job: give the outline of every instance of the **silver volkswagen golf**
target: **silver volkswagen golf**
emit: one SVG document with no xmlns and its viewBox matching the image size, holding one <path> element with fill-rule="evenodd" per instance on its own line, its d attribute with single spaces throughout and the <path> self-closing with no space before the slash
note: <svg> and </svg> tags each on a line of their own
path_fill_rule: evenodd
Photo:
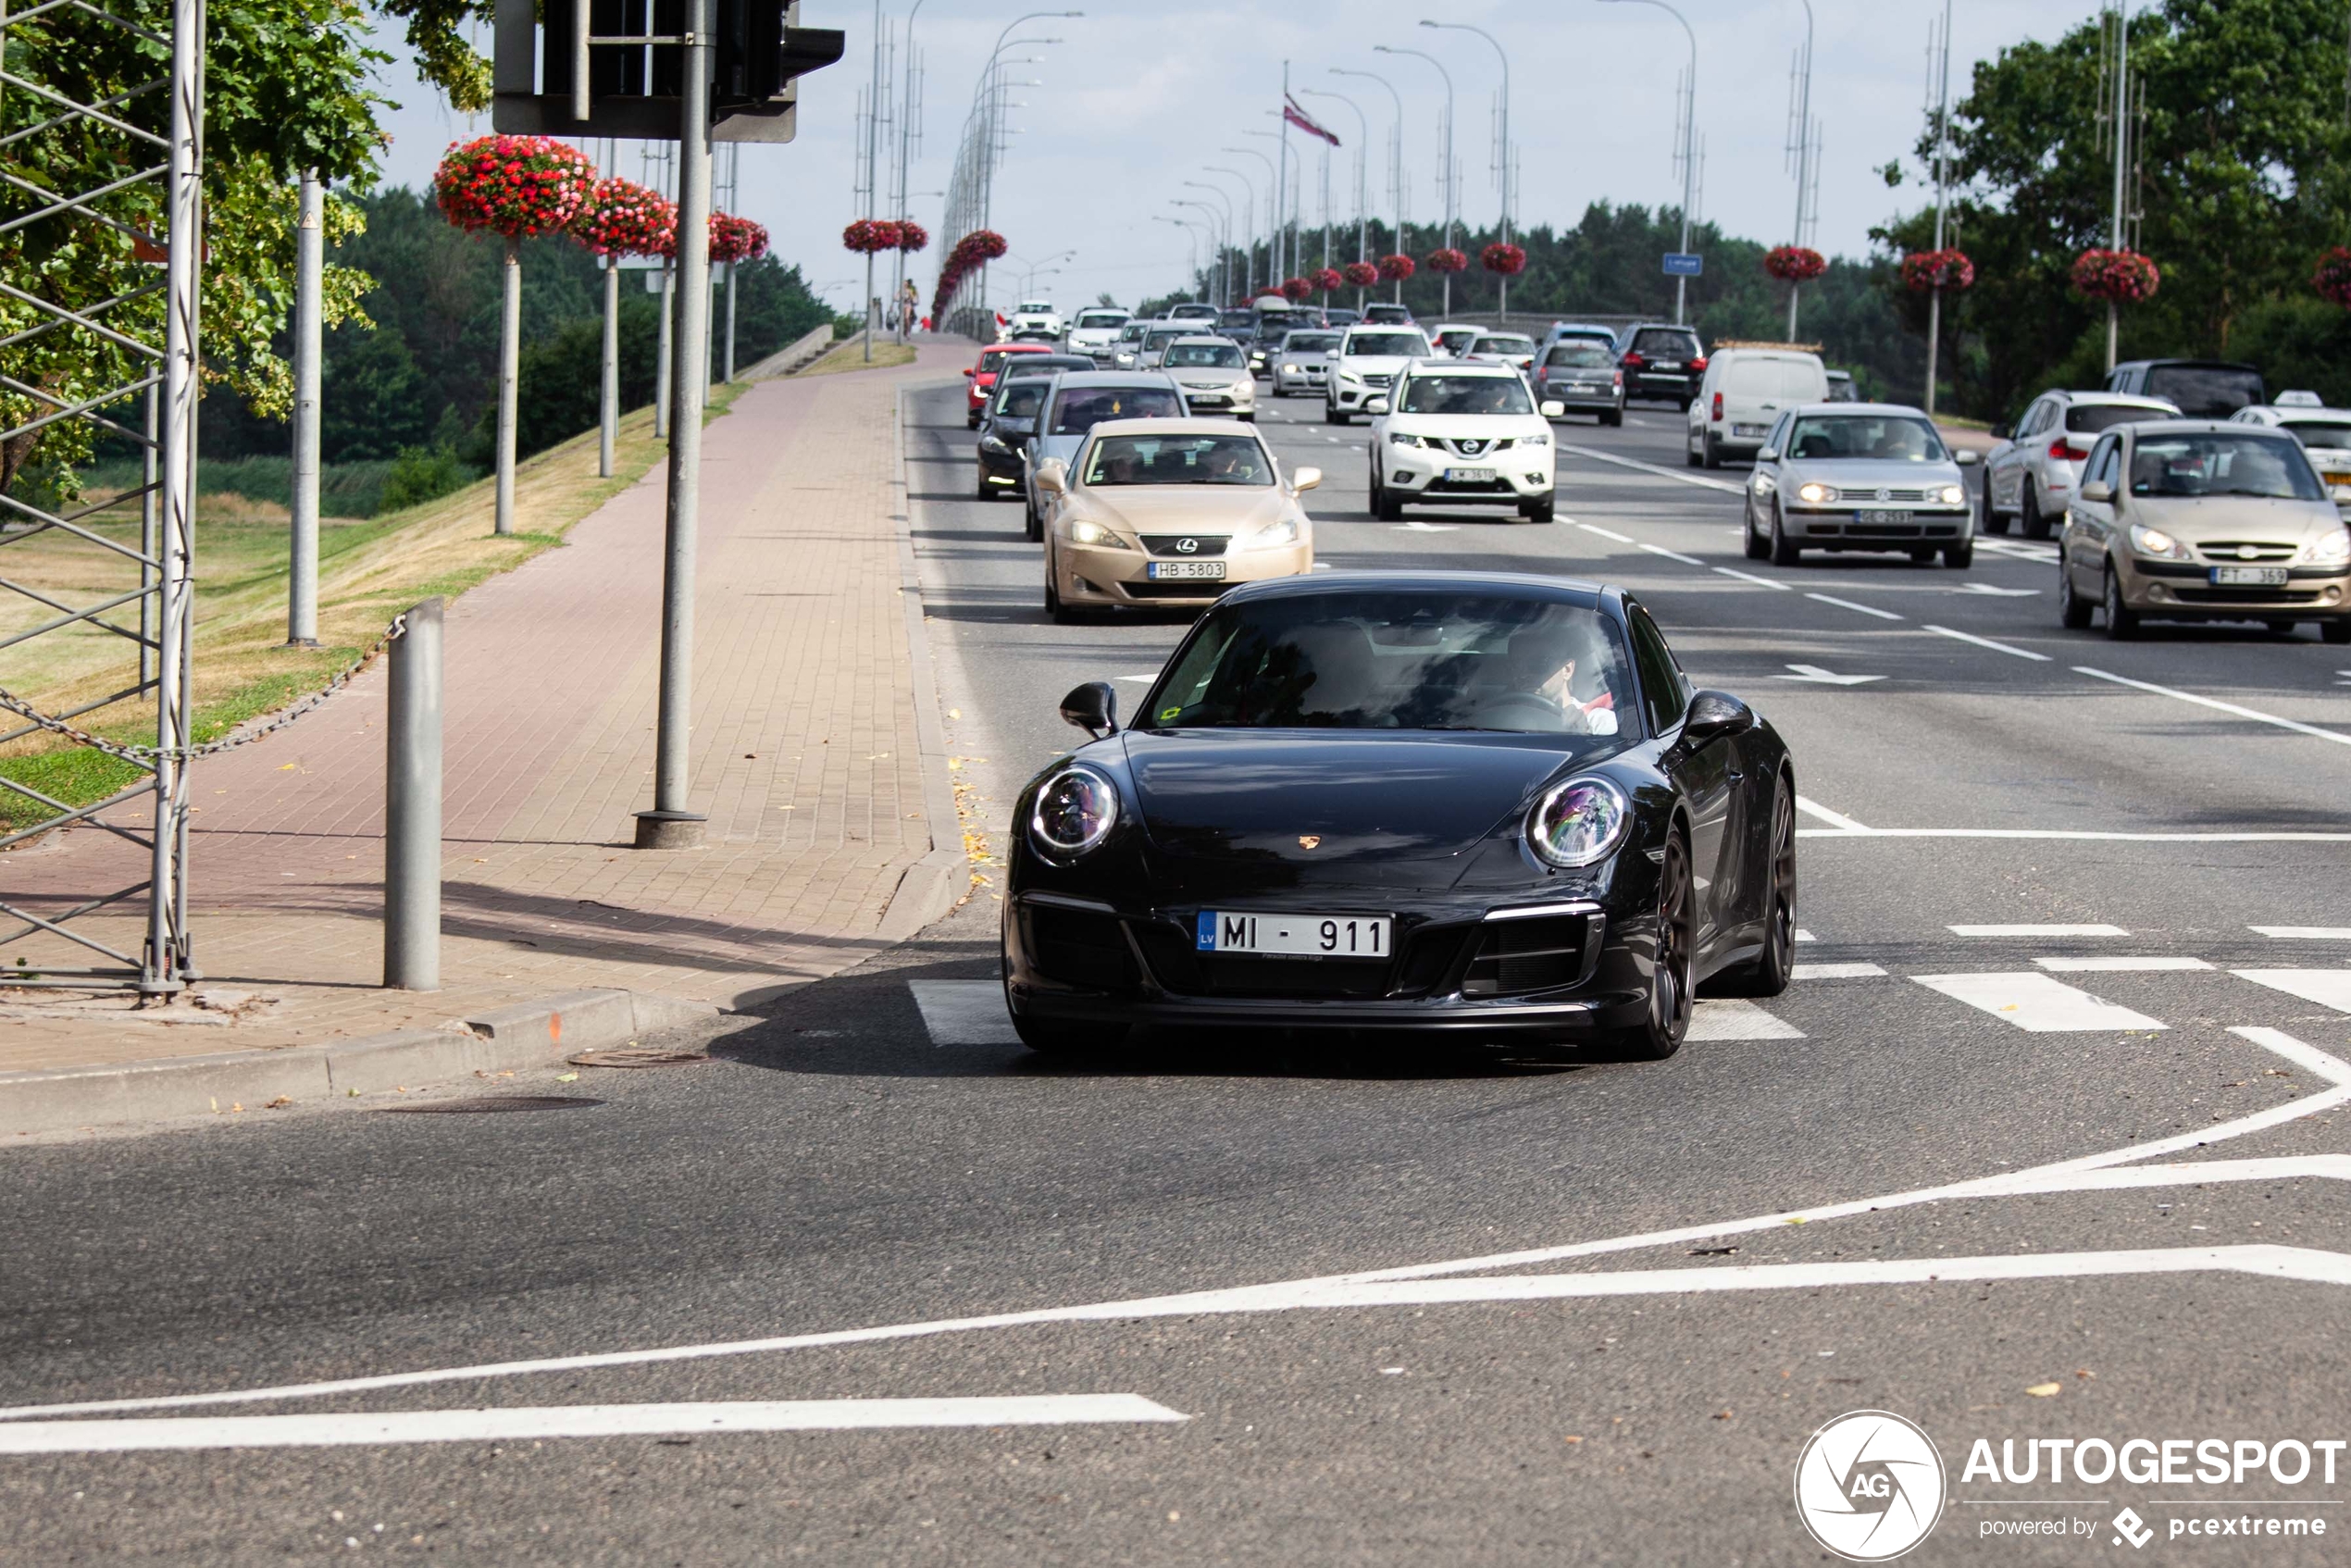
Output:
<svg viewBox="0 0 2351 1568">
<path fill-rule="evenodd" d="M 1926 415 L 1915 407 L 1888 404 L 1822 403 L 1802 405 L 1780 414 L 1759 452 L 1745 498 L 1746 554 L 1782 566 L 1797 565 L 1803 550 L 1903 552 L 1923 566 L 1940 554 L 1947 566 L 1962 569 L 1972 565 L 1975 510 L 1960 468 L 1976 461 L 1974 453 L 1951 453 Z"/>
</svg>

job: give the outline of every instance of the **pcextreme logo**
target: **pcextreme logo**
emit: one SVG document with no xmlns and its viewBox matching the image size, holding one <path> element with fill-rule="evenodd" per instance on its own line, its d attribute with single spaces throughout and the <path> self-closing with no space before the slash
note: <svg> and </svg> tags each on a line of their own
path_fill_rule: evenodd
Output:
<svg viewBox="0 0 2351 1568">
<path fill-rule="evenodd" d="M 1941 1457 L 1926 1433 L 1909 1420 L 1884 1411 L 1859 1411 L 1837 1417 L 1811 1435 L 1799 1456 L 1795 1475 L 1795 1502 L 1808 1532 L 1826 1549 L 1850 1562 L 1879 1562 L 1900 1557 L 1926 1537 L 1942 1515 L 1947 1480 Z"/>
</svg>

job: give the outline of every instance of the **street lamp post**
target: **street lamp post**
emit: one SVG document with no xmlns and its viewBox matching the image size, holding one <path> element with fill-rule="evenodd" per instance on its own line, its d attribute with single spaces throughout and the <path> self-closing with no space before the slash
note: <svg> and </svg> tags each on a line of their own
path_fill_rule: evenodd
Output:
<svg viewBox="0 0 2351 1568">
<path fill-rule="evenodd" d="M 1303 183 L 1302 168 L 1298 150 L 1287 143 L 1287 138 L 1271 131 L 1246 130 L 1243 133 L 1280 141 L 1283 154 L 1283 172 L 1293 178 L 1288 187 L 1291 212 L 1276 213 L 1275 219 L 1277 253 L 1273 270 L 1274 274 L 1284 279 L 1303 269 L 1297 258 L 1299 242 L 1295 233 L 1287 231 L 1294 228 L 1295 210 Z M 1279 248 L 1285 237 L 1287 244 L 1287 265 L 1283 264 Z"/>
<path fill-rule="evenodd" d="M 1502 45 L 1488 31 L 1469 24 L 1447 23 L 1424 19 L 1419 24 L 1424 28 L 1469 31 L 1484 39 L 1494 48 L 1501 63 L 1502 87 L 1498 168 L 1500 196 L 1499 223 L 1502 243 L 1511 242 L 1512 155 L 1510 134 L 1511 93 L 1509 57 Z M 1508 274 L 1499 274 L 1499 314 L 1503 325 L 1507 325 Z"/>
<path fill-rule="evenodd" d="M 1680 253 L 1686 255 L 1689 252 L 1696 165 L 1695 118 L 1698 42 L 1694 31 L 1680 11 L 1664 0 L 1605 0 L 1605 3 L 1633 3 L 1651 5 L 1673 17 L 1687 34 L 1690 50 L 1689 76 L 1683 131 L 1684 189 L 1681 207 Z M 1674 322 L 1678 325 L 1686 321 L 1687 277 L 1677 276 Z"/>
<path fill-rule="evenodd" d="M 1277 173 L 1273 158 L 1252 148 L 1225 146 L 1216 150 L 1225 153 L 1252 156 L 1266 164 L 1268 172 L 1267 213 L 1269 220 L 1267 231 L 1268 286 L 1277 284 L 1278 280 L 1274 274 L 1279 264 L 1278 243 L 1275 237 L 1281 218 L 1272 206 Z M 1255 187 L 1251 181 L 1252 200 Z"/>
<path fill-rule="evenodd" d="M 1424 52 L 1375 44 L 1375 52 L 1422 58 L 1436 68 L 1446 84 L 1446 109 L 1441 136 L 1445 198 L 1445 243 L 1448 248 L 1453 247 L 1458 212 L 1458 176 L 1454 144 L 1455 94 L 1449 73 L 1439 60 Z M 1451 273 L 1447 273 L 1444 280 L 1442 312 L 1449 317 Z"/>
<path fill-rule="evenodd" d="M 1229 301 L 1232 296 L 1230 286 L 1230 256 L 1234 216 L 1229 193 L 1221 188 L 1205 182 L 1187 180 L 1181 182 L 1183 186 L 1214 194 L 1223 205 L 1221 238 L 1216 255 L 1219 280 L 1216 285 L 1219 301 Z M 1204 211 L 1214 212 L 1204 204 L 1178 199 L 1177 204 L 1198 206 Z"/>
<path fill-rule="evenodd" d="M 1199 260 L 1199 246 L 1200 230 L 1194 226 L 1197 221 L 1154 214 L 1151 220 L 1165 222 L 1182 228 L 1187 234 L 1188 261 L 1188 280 L 1197 300 L 1202 274 Z"/>
<path fill-rule="evenodd" d="M 1360 106 L 1346 95 L 1327 91 L 1300 88 L 1301 95 L 1329 98 L 1344 104 L 1353 112 L 1359 122 L 1359 139 L 1356 149 L 1355 204 L 1358 211 L 1358 262 L 1367 260 L 1368 195 L 1367 191 L 1368 121 Z M 1358 308 L 1362 305 L 1362 292 L 1359 288 Z"/>
<path fill-rule="evenodd" d="M 1801 0 L 1807 16 L 1807 34 L 1802 55 L 1798 79 L 1795 153 L 1797 181 L 1795 232 L 1790 243 L 1801 246 L 1804 243 L 1810 184 L 1812 135 L 1809 105 L 1814 31 L 1814 20 L 1810 0 Z M 1791 282 L 1786 337 L 1792 342 L 1797 340 L 1800 282 Z"/>
<path fill-rule="evenodd" d="M 1405 193 L 1402 150 L 1403 110 L 1400 94 L 1391 82 L 1378 73 L 1331 67 L 1331 74 L 1363 78 L 1378 82 L 1390 95 L 1396 111 L 1390 136 L 1390 168 L 1391 196 L 1395 205 L 1394 242 L 1399 253 L 1405 249 L 1404 225 Z M 1401 280 L 1395 286 L 1395 300 L 1401 302 Z"/>
<path fill-rule="evenodd" d="M 1241 180 L 1247 193 L 1247 205 L 1244 210 L 1241 239 L 1245 258 L 1245 292 L 1253 295 L 1256 286 L 1255 262 L 1256 258 L 1255 227 L 1257 205 L 1253 178 L 1241 170 L 1221 166 L 1206 166 L 1206 171 L 1230 175 Z"/>
</svg>

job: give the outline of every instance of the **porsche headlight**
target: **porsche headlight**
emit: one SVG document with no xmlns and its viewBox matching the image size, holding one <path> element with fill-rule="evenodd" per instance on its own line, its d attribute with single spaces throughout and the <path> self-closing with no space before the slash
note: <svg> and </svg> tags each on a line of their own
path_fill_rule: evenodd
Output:
<svg viewBox="0 0 2351 1568">
<path fill-rule="evenodd" d="M 1070 536 L 1076 544 L 1113 548 L 1127 548 L 1125 541 L 1113 530 L 1092 521 L 1081 518 L 1074 521 L 1070 527 Z"/>
<path fill-rule="evenodd" d="M 1547 792 L 1528 815 L 1525 828 L 1528 843 L 1539 860 L 1557 868 L 1577 868 L 1592 865 L 1612 854 L 1623 840 L 1631 821 L 1630 804 L 1623 791 L 1611 781 L 1595 775 L 1570 779 Z"/>
<path fill-rule="evenodd" d="M 1822 504 L 1834 500 L 1835 492 L 1832 487 L 1817 482 L 1808 482 L 1799 487 L 1797 492 L 1798 499 L 1809 504 Z"/>
<path fill-rule="evenodd" d="M 1250 549 L 1280 547 L 1295 544 L 1300 537 L 1298 521 L 1294 518 L 1286 517 L 1263 529 L 1250 538 L 1245 547 Z"/>
<path fill-rule="evenodd" d="M 1955 485 L 1942 487 L 1934 493 L 1942 504 L 1955 506 L 1964 504 L 1967 499 L 1967 494 L 1963 486 Z"/>
<path fill-rule="evenodd" d="M 2146 555 L 2174 560 L 2187 560 L 2192 557 L 2186 546 L 2163 530 L 2133 523 L 2128 530 L 2133 550 Z"/>
<path fill-rule="evenodd" d="M 2351 530 L 2339 529 L 2311 541 L 2306 544 L 2301 554 L 2304 562 L 2314 565 L 2337 566 L 2351 564 Z"/>
<path fill-rule="evenodd" d="M 1080 856 L 1098 847 L 1116 825 L 1119 810 L 1117 789 L 1106 776 L 1082 765 L 1072 765 L 1047 782 L 1039 791 L 1028 827 L 1033 844 L 1043 853 L 1055 859 Z"/>
</svg>

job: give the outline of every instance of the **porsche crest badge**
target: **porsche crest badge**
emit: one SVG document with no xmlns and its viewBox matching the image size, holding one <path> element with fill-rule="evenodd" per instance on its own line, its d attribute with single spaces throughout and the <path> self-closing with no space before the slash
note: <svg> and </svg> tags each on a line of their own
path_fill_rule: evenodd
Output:
<svg viewBox="0 0 2351 1568">
<path fill-rule="evenodd" d="M 1322 841 L 1321 835 L 1300 835 L 1297 840 L 1300 846 L 1303 850 L 1311 851 L 1316 849 Z"/>
</svg>

